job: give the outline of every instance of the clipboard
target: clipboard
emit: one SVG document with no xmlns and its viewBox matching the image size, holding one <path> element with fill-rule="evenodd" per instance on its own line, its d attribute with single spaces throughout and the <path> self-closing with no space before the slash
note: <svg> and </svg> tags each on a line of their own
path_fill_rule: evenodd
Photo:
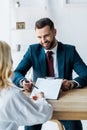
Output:
<svg viewBox="0 0 87 130">
<path fill-rule="evenodd" d="M 54 78 L 38 78 L 35 84 L 36 87 L 37 85 L 38 89 L 34 87 L 30 95 L 30 97 L 31 99 L 33 95 L 34 97 L 35 93 L 40 92 L 44 92 L 44 95 L 46 99 L 58 99 L 59 94 L 62 83 L 62 79 Z"/>
</svg>

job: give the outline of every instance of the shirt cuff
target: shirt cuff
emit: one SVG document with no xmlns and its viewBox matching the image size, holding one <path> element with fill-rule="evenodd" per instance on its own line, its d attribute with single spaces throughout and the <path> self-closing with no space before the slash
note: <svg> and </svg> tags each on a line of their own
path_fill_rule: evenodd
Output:
<svg viewBox="0 0 87 130">
<path fill-rule="evenodd" d="M 23 85 L 23 81 L 27 79 L 25 78 L 24 78 L 19 81 L 19 85 L 22 89 Z"/>
<path fill-rule="evenodd" d="M 75 88 L 79 88 L 80 86 L 80 85 L 77 81 L 73 80 L 75 84 Z"/>
</svg>

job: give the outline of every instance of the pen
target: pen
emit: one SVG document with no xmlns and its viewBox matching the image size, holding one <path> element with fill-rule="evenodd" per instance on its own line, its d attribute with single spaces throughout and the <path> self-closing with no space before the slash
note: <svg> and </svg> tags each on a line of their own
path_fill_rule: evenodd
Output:
<svg viewBox="0 0 87 130">
<path fill-rule="evenodd" d="M 33 83 L 33 87 L 35 87 L 36 89 L 40 89 L 35 85 Z"/>
</svg>

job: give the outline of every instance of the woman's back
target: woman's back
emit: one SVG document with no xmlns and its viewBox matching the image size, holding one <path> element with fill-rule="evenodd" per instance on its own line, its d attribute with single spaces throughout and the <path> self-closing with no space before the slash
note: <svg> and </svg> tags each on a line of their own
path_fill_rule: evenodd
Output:
<svg viewBox="0 0 87 130">
<path fill-rule="evenodd" d="M 45 121 L 50 119 L 52 115 L 52 108 L 43 98 L 38 101 L 32 102 L 32 101 L 29 97 L 25 96 L 25 94 L 17 87 L 16 86 L 14 87 L 11 86 L 10 88 L 1 90 L 0 93 L 0 105 L 1 103 L 0 108 L 0 130 L 18 130 L 18 127 L 22 125 L 32 125 L 42 123 L 46 122 Z"/>
</svg>

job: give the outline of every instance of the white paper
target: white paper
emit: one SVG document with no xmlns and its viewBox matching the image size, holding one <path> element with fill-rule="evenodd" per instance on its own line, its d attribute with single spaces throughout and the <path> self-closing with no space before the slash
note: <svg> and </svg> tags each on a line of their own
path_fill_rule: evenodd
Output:
<svg viewBox="0 0 87 130">
<path fill-rule="evenodd" d="M 33 98 L 31 97 L 35 95 L 35 93 L 40 92 L 44 92 L 44 95 L 46 99 L 57 99 L 59 94 L 62 82 L 62 79 L 47 78 L 45 78 L 47 79 L 43 78 L 38 78 L 35 85 L 39 88 L 40 89 L 38 89 L 34 87 L 31 93 L 30 97 Z"/>
</svg>

